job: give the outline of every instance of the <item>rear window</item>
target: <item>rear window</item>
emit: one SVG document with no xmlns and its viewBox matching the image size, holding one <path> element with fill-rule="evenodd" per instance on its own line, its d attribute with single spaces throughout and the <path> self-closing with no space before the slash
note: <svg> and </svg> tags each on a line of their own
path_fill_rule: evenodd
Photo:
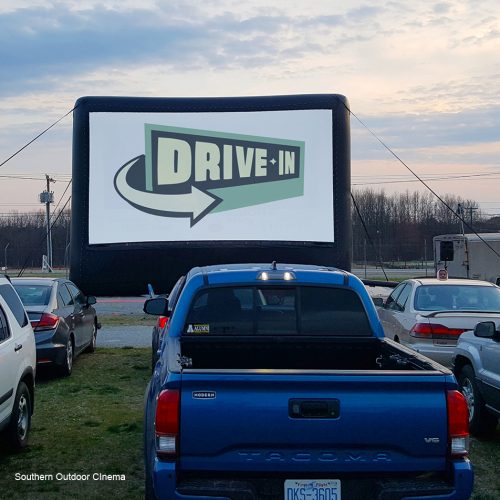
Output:
<svg viewBox="0 0 500 500">
<path fill-rule="evenodd" d="M 0 285 L 0 293 L 11 310 L 17 321 L 22 328 L 28 324 L 28 319 L 23 305 L 18 296 L 13 288 L 10 284 Z"/>
<path fill-rule="evenodd" d="M 184 329 L 184 335 L 298 335 L 373 336 L 365 310 L 359 297 L 355 292 L 345 289 L 325 287 L 278 287 L 266 286 L 264 287 L 221 287 L 202 290 L 195 298 L 191 306 Z"/>
<path fill-rule="evenodd" d="M 500 289 L 492 286 L 470 285 L 424 285 L 417 288 L 415 295 L 414 304 L 416 310 L 427 311 L 453 310 L 462 311 L 500 312 Z"/>
<path fill-rule="evenodd" d="M 22 303 L 26 306 L 35 305 L 48 305 L 50 297 L 51 291 L 51 286 L 43 285 L 34 285 L 22 284 L 24 285 L 15 284 L 14 287 L 18 294 L 21 299 Z"/>
</svg>

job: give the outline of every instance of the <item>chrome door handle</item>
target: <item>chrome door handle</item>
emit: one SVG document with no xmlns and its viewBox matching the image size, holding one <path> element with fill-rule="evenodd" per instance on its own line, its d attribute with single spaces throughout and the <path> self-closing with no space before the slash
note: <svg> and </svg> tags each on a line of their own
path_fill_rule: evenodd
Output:
<svg viewBox="0 0 500 500">
<path fill-rule="evenodd" d="M 22 344 L 17 344 L 15 347 L 15 352 L 20 351 L 18 350 L 22 349 Z"/>
</svg>

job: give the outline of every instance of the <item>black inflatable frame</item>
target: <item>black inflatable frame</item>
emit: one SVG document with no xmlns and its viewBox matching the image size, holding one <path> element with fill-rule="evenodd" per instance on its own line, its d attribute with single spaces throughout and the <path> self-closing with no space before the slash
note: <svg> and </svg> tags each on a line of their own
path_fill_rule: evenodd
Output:
<svg viewBox="0 0 500 500">
<path fill-rule="evenodd" d="M 284 96 L 211 98 L 150 98 L 128 97 L 81 97 L 76 103 L 74 113 L 73 140 L 73 166 L 70 278 L 86 293 L 96 295 L 134 295 L 147 293 L 147 284 L 151 283 L 157 293 L 167 293 L 179 277 L 195 266 L 225 263 L 252 262 L 279 262 L 326 265 L 350 271 L 352 248 L 352 234 L 350 210 L 350 135 L 348 102 L 344 96 L 335 94 L 315 94 Z M 313 242 L 233 241 L 155 242 L 89 245 L 88 227 L 89 213 L 89 114 L 93 112 L 221 112 L 303 110 L 327 109 L 332 111 L 333 206 L 335 243 Z"/>
</svg>

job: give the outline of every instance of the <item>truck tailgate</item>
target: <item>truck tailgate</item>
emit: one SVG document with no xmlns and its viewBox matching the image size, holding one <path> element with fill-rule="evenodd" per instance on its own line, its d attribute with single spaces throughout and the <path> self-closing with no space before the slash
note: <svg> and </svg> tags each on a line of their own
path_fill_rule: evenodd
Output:
<svg viewBox="0 0 500 500">
<path fill-rule="evenodd" d="M 438 372 L 425 374 L 324 372 L 249 370 L 237 372 L 216 372 L 187 370 L 182 374 L 180 440 L 180 466 L 182 470 L 269 471 L 301 471 L 376 472 L 396 469 L 400 471 L 437 471 L 444 470 L 447 444 L 446 383 L 444 375 Z"/>
</svg>

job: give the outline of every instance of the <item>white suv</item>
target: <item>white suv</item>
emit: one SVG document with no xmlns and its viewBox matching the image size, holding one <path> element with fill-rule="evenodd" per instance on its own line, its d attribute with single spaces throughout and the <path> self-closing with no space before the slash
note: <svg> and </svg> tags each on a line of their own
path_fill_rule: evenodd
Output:
<svg viewBox="0 0 500 500">
<path fill-rule="evenodd" d="M 31 423 L 31 418 L 34 406 L 34 394 L 36 363 L 36 349 L 33 331 L 24 308 L 16 292 L 7 278 L 0 276 L 0 431 L 4 431 L 9 442 L 14 449 L 20 449 L 26 446 Z"/>
</svg>

